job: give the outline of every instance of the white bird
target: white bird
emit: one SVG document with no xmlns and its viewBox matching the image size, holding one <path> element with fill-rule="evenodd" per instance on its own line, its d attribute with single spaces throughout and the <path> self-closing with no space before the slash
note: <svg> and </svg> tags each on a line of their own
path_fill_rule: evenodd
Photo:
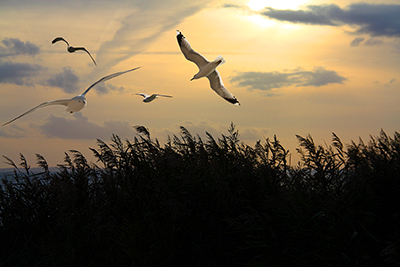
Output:
<svg viewBox="0 0 400 267">
<path fill-rule="evenodd" d="M 142 95 L 140 96 L 144 97 L 143 102 L 148 103 L 154 100 L 160 96 L 163 97 L 167 97 L 172 98 L 172 96 L 159 94 L 154 94 L 150 95 L 143 93 L 138 93 L 135 95 Z"/>
<path fill-rule="evenodd" d="M 72 53 L 76 51 L 81 50 L 85 51 L 91 58 L 96 66 L 97 66 L 97 64 L 87 49 L 83 47 L 74 47 L 70 46 L 68 42 L 62 37 L 57 37 L 52 41 L 52 45 L 53 44 L 59 41 L 64 41 L 67 45 L 67 51 L 70 53 Z"/>
<path fill-rule="evenodd" d="M 56 100 L 45 102 L 35 107 L 15 118 L 8 122 L 3 124 L 2 126 L 4 126 L 11 123 L 16 120 L 24 116 L 37 110 L 48 106 L 55 105 L 63 105 L 67 107 L 67 111 L 71 113 L 77 112 L 83 109 L 86 105 L 87 104 L 85 96 L 89 91 L 92 88 L 96 85 L 121 75 L 125 73 L 133 71 L 139 69 L 141 67 L 139 67 L 125 71 L 115 73 L 104 77 L 94 83 L 89 87 L 80 95 L 74 97 L 70 99 L 66 99 Z"/>
<path fill-rule="evenodd" d="M 226 89 L 218 72 L 216 68 L 225 62 L 222 56 L 218 56 L 215 60 L 210 62 L 203 56 L 197 52 L 192 49 L 190 44 L 178 29 L 177 32 L 177 40 L 181 50 L 186 59 L 195 63 L 199 67 L 199 72 L 190 80 L 206 77 L 209 79 L 210 85 L 211 87 L 216 93 L 229 102 L 235 105 L 240 105 L 237 99 Z"/>
</svg>

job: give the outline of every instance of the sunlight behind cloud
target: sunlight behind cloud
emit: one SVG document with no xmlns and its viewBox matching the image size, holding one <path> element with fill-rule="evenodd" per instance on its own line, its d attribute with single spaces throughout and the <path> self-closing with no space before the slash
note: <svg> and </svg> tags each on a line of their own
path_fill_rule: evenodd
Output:
<svg viewBox="0 0 400 267">
<path fill-rule="evenodd" d="M 305 4 L 308 0 L 283 0 L 277 1 L 257 0 L 250 0 L 248 3 L 249 8 L 255 11 L 258 11 L 266 7 L 271 7 L 275 9 L 296 9 L 301 5 Z"/>
<path fill-rule="evenodd" d="M 250 9 L 254 11 L 258 11 L 264 8 L 269 7 L 276 9 L 296 9 L 301 5 L 302 5 L 308 1 L 306 0 L 284 0 L 278 1 L 256 0 L 250 0 L 247 5 Z M 249 16 L 249 20 L 257 24 L 262 27 L 267 27 L 272 26 L 276 24 L 277 23 L 273 20 L 266 19 L 266 18 L 259 15 L 251 15 L 253 16 Z"/>
<path fill-rule="evenodd" d="M 249 20 L 257 24 L 262 27 L 266 27 L 271 26 L 277 23 L 275 21 L 263 18 L 261 15 L 252 15 L 248 17 Z"/>
</svg>

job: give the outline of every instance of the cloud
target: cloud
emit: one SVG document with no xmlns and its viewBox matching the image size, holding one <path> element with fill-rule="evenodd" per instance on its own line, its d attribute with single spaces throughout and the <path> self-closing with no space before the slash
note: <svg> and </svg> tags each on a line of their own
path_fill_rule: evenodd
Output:
<svg viewBox="0 0 400 267">
<path fill-rule="evenodd" d="M 130 8 L 133 10 L 127 15 L 119 20 L 121 27 L 115 33 L 111 40 L 103 43 L 100 47 L 96 56 L 96 60 L 103 63 L 97 67 L 96 72 L 100 71 L 104 73 L 111 68 L 120 62 L 130 58 L 137 54 L 144 52 L 148 46 L 163 34 L 167 33 L 181 23 L 185 18 L 189 17 L 205 8 L 208 1 L 196 0 L 189 1 L 183 0 L 165 0 L 161 1 L 134 1 Z M 171 32 L 171 35 L 174 36 L 175 32 Z"/>
<path fill-rule="evenodd" d="M 4 62 L 0 61 L 0 83 L 10 83 L 20 85 L 33 86 L 33 82 L 30 78 L 34 76 L 37 76 L 39 72 L 44 68 L 39 65 L 34 65 L 26 63 L 22 63 Z"/>
<path fill-rule="evenodd" d="M 110 93 L 111 91 L 116 92 L 123 93 L 125 92 L 125 88 L 122 86 L 118 87 L 114 85 L 106 83 L 101 83 L 97 85 L 95 86 L 97 87 L 93 88 L 99 95 L 102 95 Z"/>
<path fill-rule="evenodd" d="M 51 115 L 47 118 L 45 123 L 41 125 L 33 125 L 32 127 L 38 128 L 42 134 L 44 134 L 46 138 L 75 139 L 103 139 L 101 140 L 109 139 L 112 134 L 116 134 L 121 137 L 130 137 L 134 135 L 135 131 L 132 126 L 126 122 L 113 120 L 104 122 L 102 126 L 89 121 L 87 117 L 83 116 L 81 112 L 78 112 L 73 115 L 74 119 L 68 119 Z"/>
<path fill-rule="evenodd" d="M 365 39 L 366 38 L 358 37 L 354 39 L 350 44 L 351 47 L 355 47 L 360 45 Z"/>
<path fill-rule="evenodd" d="M 368 39 L 365 43 L 366 46 L 377 46 L 382 44 L 383 42 L 382 40 L 378 40 L 373 38 Z"/>
<path fill-rule="evenodd" d="M 240 87 L 249 87 L 249 90 L 258 90 L 269 91 L 276 88 L 294 86 L 298 87 L 303 86 L 305 87 L 310 86 L 318 87 L 334 83 L 342 84 L 347 78 L 341 76 L 336 72 L 331 70 L 327 70 L 321 67 L 317 67 L 312 71 L 307 71 L 300 69 L 290 71 L 280 72 L 276 71 L 272 72 L 241 72 L 237 75 L 231 78 L 230 82 L 237 82 Z"/>
<path fill-rule="evenodd" d="M 28 41 L 24 43 L 24 42 L 18 39 L 12 38 L 4 38 L 2 42 L 4 46 L 0 46 L 0 57 L 12 56 L 21 55 L 27 55 L 34 56 L 40 53 L 40 48 L 34 44 Z"/>
<path fill-rule="evenodd" d="M 62 89 L 64 92 L 69 93 L 73 93 L 78 92 L 79 88 L 79 78 L 72 69 L 68 67 L 64 67 L 62 72 L 54 75 L 49 79 L 47 80 L 46 85 L 53 87 L 57 87 Z"/>
<path fill-rule="evenodd" d="M 314 25 L 324 25 L 337 26 L 346 25 L 355 26 L 359 28 L 353 33 L 358 34 L 367 34 L 373 37 L 383 36 L 390 37 L 400 37 L 400 5 L 396 5 L 357 3 L 349 5 L 343 9 L 334 4 L 326 5 L 309 5 L 306 10 L 279 10 L 271 8 L 266 8 L 260 11 L 260 14 L 269 18 L 294 23 L 298 23 Z"/>
</svg>

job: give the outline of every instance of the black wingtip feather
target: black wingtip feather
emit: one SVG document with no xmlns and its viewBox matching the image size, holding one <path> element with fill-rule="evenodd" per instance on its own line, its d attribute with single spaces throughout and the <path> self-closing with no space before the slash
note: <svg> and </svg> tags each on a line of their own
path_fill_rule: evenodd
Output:
<svg viewBox="0 0 400 267">
<path fill-rule="evenodd" d="M 233 104 L 237 104 L 240 105 L 239 101 L 234 97 L 233 99 L 231 98 L 224 98 L 224 99 Z"/>
<path fill-rule="evenodd" d="M 182 33 L 178 30 L 177 29 L 178 34 L 177 35 L 177 40 L 180 47 L 182 42 L 182 41 L 184 37 Z"/>
</svg>

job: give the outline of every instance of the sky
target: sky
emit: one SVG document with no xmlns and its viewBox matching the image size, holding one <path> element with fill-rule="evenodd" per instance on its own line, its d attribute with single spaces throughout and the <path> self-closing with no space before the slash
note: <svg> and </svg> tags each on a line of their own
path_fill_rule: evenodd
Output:
<svg viewBox="0 0 400 267">
<path fill-rule="evenodd" d="M 382 128 L 390 137 L 399 130 L 400 112 L 400 0 L 366 0 L 360 1 L 338 0 L 282 0 L 278 1 L 242 0 L 155 0 L 151 1 L 131 0 L 80 0 L 60 1 L 0 0 L 0 124 L 5 123 L 45 101 L 71 98 L 82 93 L 93 83 L 107 75 L 141 66 L 138 70 L 128 73 L 96 86 L 86 95 L 87 106 L 79 112 L 69 114 L 64 106 L 49 106 L 36 111 L 0 128 L 0 154 L 19 162 L 20 153 L 26 157 L 31 167 L 36 167 L 36 154 L 42 155 L 52 167 L 63 163 L 64 155 L 71 150 L 78 150 L 90 161 L 95 162 L 89 148 L 97 148 L 97 138 L 109 143 L 114 133 L 124 140 L 132 140 L 137 134 L 133 126 L 142 125 L 148 128 L 153 138 L 165 143 L 168 136 L 179 135 L 179 127 L 183 126 L 206 141 L 206 131 L 216 138 L 228 133 L 229 124 L 233 123 L 239 131 L 239 139 L 252 147 L 259 140 L 278 138 L 291 155 L 292 165 L 298 160 L 296 135 L 305 136 L 310 134 L 319 145 L 331 144 L 333 132 L 346 144 L 360 140 L 369 141 L 371 136 L 378 136 Z M 197 66 L 183 57 L 176 39 L 176 30 L 180 30 L 194 49 L 211 61 L 221 54 L 226 62 L 218 70 L 227 89 L 237 98 L 241 105 L 235 106 L 218 96 L 210 87 L 207 78 L 189 81 L 198 71 Z M 73 46 L 84 46 L 98 63 L 96 67 L 85 52 L 68 53 L 66 43 L 50 43 L 57 36 L 62 36 Z M 173 98 L 160 98 L 145 104 L 137 93 L 173 95 Z M 0 168 L 10 167 L 2 159 Z"/>
</svg>

